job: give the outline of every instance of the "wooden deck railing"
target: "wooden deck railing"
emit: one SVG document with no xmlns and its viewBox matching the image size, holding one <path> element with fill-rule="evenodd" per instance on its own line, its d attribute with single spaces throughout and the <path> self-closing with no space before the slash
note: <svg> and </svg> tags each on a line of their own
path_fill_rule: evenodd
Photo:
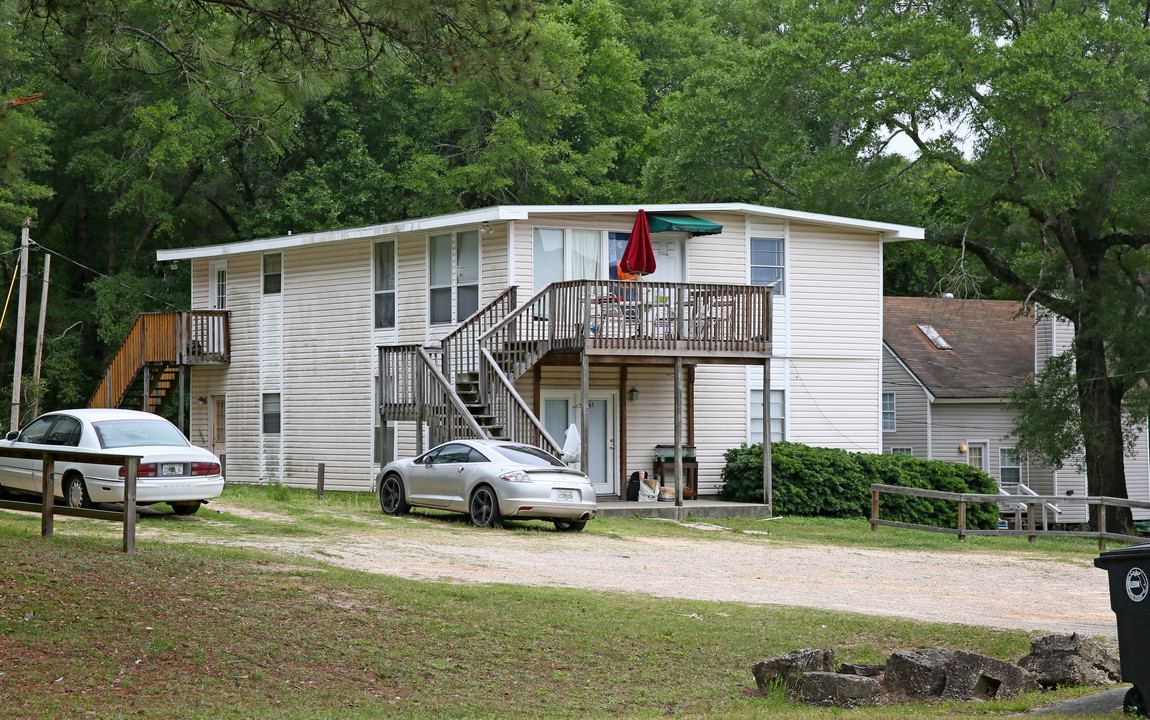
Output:
<svg viewBox="0 0 1150 720">
<path fill-rule="evenodd" d="M 1106 531 L 1106 506 L 1150 509 L 1150 502 L 1103 496 L 1047 496 L 1037 495 L 1021 497 L 1027 506 L 1028 528 L 1004 529 L 970 529 L 966 527 L 966 508 L 969 503 L 999 503 L 1004 497 L 998 494 L 959 493 L 879 484 L 872 484 L 872 506 L 870 522 L 872 530 L 876 530 L 879 525 L 959 535 L 960 539 L 970 535 L 994 536 L 998 535 L 1027 536 L 1033 543 L 1038 536 L 1094 538 L 1098 540 L 1100 549 L 1105 550 L 1107 540 L 1138 543 L 1145 542 L 1148 538 Z M 884 493 L 957 502 L 957 520 L 955 528 L 948 528 L 890 521 L 880 519 L 880 497 Z M 1076 504 L 1095 507 L 1099 530 L 1041 530 L 1036 527 L 1038 509 L 1043 503 Z"/>
<path fill-rule="evenodd" d="M 435 436 L 443 439 L 474 438 L 484 439 L 489 437 L 469 411 L 439 368 L 440 363 L 424 347 L 417 345 L 379 347 L 380 387 L 380 409 L 386 418 L 413 420 L 417 422 L 417 452 L 421 454 L 424 448 L 423 427 L 425 422 Z"/>
<path fill-rule="evenodd" d="M 510 286 L 494 300 L 467 319 L 441 341 L 442 352 L 442 370 L 447 379 L 453 383 L 459 373 L 476 373 L 481 365 L 480 356 L 479 338 L 501 320 L 514 310 L 517 300 L 517 286 Z"/>
<path fill-rule="evenodd" d="M 558 457 L 562 454 L 562 449 L 558 442 L 548 433 L 542 424 L 522 399 L 507 376 L 499 369 L 495 360 L 487 349 L 482 349 L 483 358 L 480 370 L 480 381 L 481 393 L 489 411 L 497 417 L 501 423 L 506 436 L 516 442 L 531 444 L 550 452 Z"/>
<path fill-rule="evenodd" d="M 548 351 L 579 350 L 598 355 L 655 355 L 702 357 L 762 357 L 771 351 L 771 288 L 759 286 L 695 283 L 666 283 L 643 281 L 584 280 L 553 283 L 479 337 L 480 344 L 492 353 L 502 370 L 513 380 Z"/>
<path fill-rule="evenodd" d="M 149 365 L 185 365 L 226 363 L 230 361 L 229 311 L 189 311 L 164 313 L 143 313 L 138 316 L 127 337 L 105 372 L 104 377 L 89 403 L 89 407 L 117 407 L 142 368 Z"/>
</svg>

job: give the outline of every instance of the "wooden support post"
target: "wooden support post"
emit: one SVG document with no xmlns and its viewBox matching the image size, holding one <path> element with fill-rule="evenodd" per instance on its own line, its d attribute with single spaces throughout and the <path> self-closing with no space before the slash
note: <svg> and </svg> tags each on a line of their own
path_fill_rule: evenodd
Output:
<svg viewBox="0 0 1150 720">
<path fill-rule="evenodd" d="M 52 476 L 54 469 L 54 459 L 48 453 L 44 453 L 42 457 L 41 487 L 42 497 L 41 522 L 41 535 L 46 538 L 53 536 L 54 512 L 54 490 Z"/>
<path fill-rule="evenodd" d="M 1100 502 L 1097 506 L 1099 539 L 1099 550 L 1104 552 L 1107 548 L 1107 541 L 1104 535 L 1106 532 L 1106 506 L 1104 502 Z"/>
<path fill-rule="evenodd" d="M 580 434 L 580 469 L 589 475 L 590 466 L 589 461 L 589 419 L 590 415 L 589 400 L 589 358 L 585 349 L 581 353 L 580 376 L 580 406 L 581 410 L 579 430 Z"/>
<path fill-rule="evenodd" d="M 139 458 L 128 458 L 125 463 L 124 506 L 123 553 L 135 553 L 136 509 L 136 495 Z"/>
<path fill-rule="evenodd" d="M 323 500 L 324 491 L 325 463 L 319 463 L 317 471 L 317 499 Z"/>
<path fill-rule="evenodd" d="M 673 394 L 674 408 L 674 476 L 675 504 L 678 508 L 683 505 L 682 493 L 683 487 L 683 457 L 682 453 L 683 437 L 683 364 L 681 356 L 676 356 L 674 368 L 674 390 Z"/>
<path fill-rule="evenodd" d="M 1035 533 L 1037 525 L 1036 510 L 1036 505 L 1028 502 L 1027 507 L 1028 520 L 1029 530 L 1032 532 L 1027 536 L 1030 543 L 1035 543 L 1037 537 Z"/>
<path fill-rule="evenodd" d="M 871 518 L 871 527 L 872 531 L 877 531 L 878 524 L 875 521 L 879 519 L 880 507 L 880 499 L 879 501 L 880 494 L 878 490 L 872 489 Z"/>
<path fill-rule="evenodd" d="M 966 535 L 966 502 L 961 500 L 957 502 L 957 524 L 958 536 L 960 540 L 964 540 Z"/>
</svg>

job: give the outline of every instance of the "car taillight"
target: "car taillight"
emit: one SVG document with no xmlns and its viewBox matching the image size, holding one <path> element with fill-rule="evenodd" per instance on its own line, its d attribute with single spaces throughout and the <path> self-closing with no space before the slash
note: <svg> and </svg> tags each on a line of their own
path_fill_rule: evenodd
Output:
<svg viewBox="0 0 1150 720">
<path fill-rule="evenodd" d="M 198 462 L 193 462 L 191 465 L 191 476 L 203 476 L 218 475 L 220 472 L 220 466 L 218 463 Z"/>
<path fill-rule="evenodd" d="M 145 464 L 140 464 L 137 469 L 137 477 L 153 477 L 157 476 L 158 468 L 157 464 L 153 463 L 147 463 Z M 119 469 L 118 474 L 120 478 L 126 477 L 126 468 L 122 465 Z"/>
</svg>

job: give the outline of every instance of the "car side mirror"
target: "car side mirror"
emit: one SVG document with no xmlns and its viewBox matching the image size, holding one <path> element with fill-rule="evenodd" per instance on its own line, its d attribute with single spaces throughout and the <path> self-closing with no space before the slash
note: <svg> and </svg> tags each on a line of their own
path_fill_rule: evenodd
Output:
<svg viewBox="0 0 1150 720">
<path fill-rule="evenodd" d="M 19 431 L 15 430 L 9 431 L 6 435 L 6 441 L 12 441 L 16 440 L 19 436 Z"/>
</svg>

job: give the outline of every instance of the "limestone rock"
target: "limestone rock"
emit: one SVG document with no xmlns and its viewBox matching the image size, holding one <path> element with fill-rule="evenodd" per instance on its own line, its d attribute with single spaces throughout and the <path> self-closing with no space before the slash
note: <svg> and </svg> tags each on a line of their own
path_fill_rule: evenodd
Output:
<svg viewBox="0 0 1150 720">
<path fill-rule="evenodd" d="M 1071 635 L 1049 635 L 1033 640 L 1030 654 L 1020 659 L 1018 664 L 1034 674 L 1039 684 L 1047 688 L 1072 685 L 1102 685 L 1122 680 L 1119 660 L 1090 639 L 1076 633 Z"/>
<path fill-rule="evenodd" d="M 808 649 L 797 650 L 782 656 L 755 663 L 752 669 L 759 690 L 763 692 L 768 691 L 773 681 L 780 680 L 789 688 L 795 687 L 801 675 L 810 672 L 834 672 L 834 651 L 827 649 Z"/>
<path fill-rule="evenodd" d="M 942 649 L 926 649 L 915 651 L 897 651 L 887 661 L 884 677 L 884 685 L 889 692 L 914 697 L 935 696 L 942 695 L 946 682 L 946 666 L 954 655 L 953 651 Z"/>
<path fill-rule="evenodd" d="M 857 675 L 820 671 L 810 671 L 802 674 L 798 682 L 798 694 L 804 701 L 812 703 L 852 707 L 865 704 L 874 704 L 882 693 L 882 687 L 874 678 Z"/>
<path fill-rule="evenodd" d="M 1040 686 L 1032 673 L 1022 667 L 993 658 L 963 651 L 954 651 L 953 656 L 945 668 L 946 678 L 942 696 L 944 700 L 964 701 L 974 699 L 1014 698 L 1022 691 L 1039 690 Z"/>
</svg>

